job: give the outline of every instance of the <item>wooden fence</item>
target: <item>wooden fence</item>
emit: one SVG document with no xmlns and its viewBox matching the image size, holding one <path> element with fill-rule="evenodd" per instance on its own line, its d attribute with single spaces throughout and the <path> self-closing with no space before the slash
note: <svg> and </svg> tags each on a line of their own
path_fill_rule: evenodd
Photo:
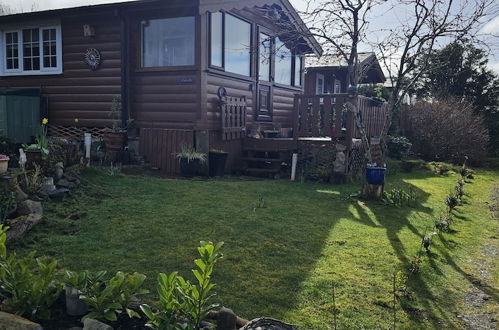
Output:
<svg viewBox="0 0 499 330">
<path fill-rule="evenodd" d="M 169 129 L 147 128 L 142 128 L 140 131 L 140 154 L 144 156 L 150 163 L 153 168 L 159 168 L 164 174 L 171 175 L 178 175 L 180 172 L 179 162 L 175 155 L 180 151 L 182 145 L 184 145 L 192 147 L 194 143 L 194 132 L 191 130 L 177 130 Z"/>
<path fill-rule="evenodd" d="M 370 98 L 363 96 L 358 96 L 358 104 L 364 126 L 368 138 L 375 137 L 379 137 L 383 129 L 384 124 L 386 116 L 388 109 L 387 103 L 383 103 L 374 101 Z M 359 137 L 356 126 L 354 129 L 354 137 Z"/>
</svg>

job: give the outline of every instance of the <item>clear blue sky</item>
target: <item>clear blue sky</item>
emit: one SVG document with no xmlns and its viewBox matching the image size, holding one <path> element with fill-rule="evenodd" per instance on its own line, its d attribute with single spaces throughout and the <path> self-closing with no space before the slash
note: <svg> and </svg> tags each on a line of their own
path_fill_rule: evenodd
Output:
<svg viewBox="0 0 499 330">
<path fill-rule="evenodd" d="M 0 0 L 0 3 L 7 5 L 16 11 L 29 11 L 33 8 L 37 10 L 42 10 L 95 4 L 128 1 L 126 0 Z M 406 15 L 404 7 L 397 10 L 393 10 L 387 13 L 387 7 L 382 6 L 375 9 L 371 18 L 370 29 L 374 31 L 392 26 L 396 26 L 399 21 L 404 21 Z M 481 31 L 494 34 L 498 36 L 495 40 L 489 38 L 490 56 L 490 67 L 499 73 L 499 15 L 482 27 Z M 300 10 L 304 10 L 306 4 L 304 0 L 290 0 L 293 5 Z M 366 51 L 370 50 L 365 44 L 362 50 Z M 498 4 L 499 6 L 499 0 L 496 0 Z M 462 1 L 469 1 L 467 0 L 459 0 Z"/>
</svg>

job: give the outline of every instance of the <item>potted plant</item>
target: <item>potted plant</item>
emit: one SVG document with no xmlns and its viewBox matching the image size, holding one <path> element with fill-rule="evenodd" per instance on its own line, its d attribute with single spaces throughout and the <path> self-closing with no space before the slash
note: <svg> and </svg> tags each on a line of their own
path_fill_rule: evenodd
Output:
<svg viewBox="0 0 499 330">
<path fill-rule="evenodd" d="M 124 145 L 128 128 L 134 120 L 127 120 L 127 126 L 123 127 L 117 123 L 121 122 L 122 113 L 122 109 L 121 96 L 115 96 L 112 101 L 111 110 L 109 113 L 109 117 L 113 119 L 112 128 L 106 130 L 103 135 L 104 142 L 107 150 L 114 151 L 121 151 Z"/>
<path fill-rule="evenodd" d="M 8 168 L 8 164 L 10 159 L 11 158 L 6 155 L 2 154 L 0 154 L 0 174 L 3 174 L 7 172 Z"/>
<path fill-rule="evenodd" d="M 223 177 L 224 175 L 226 162 L 228 157 L 228 153 L 222 150 L 219 150 L 213 149 L 209 151 L 209 173 L 210 177 Z"/>
<path fill-rule="evenodd" d="M 180 161 L 180 167 L 182 176 L 187 178 L 191 178 L 196 175 L 199 171 L 202 164 L 206 163 L 206 154 L 195 151 L 194 147 L 189 147 L 182 144 L 181 150 L 176 156 Z"/>
<path fill-rule="evenodd" d="M 35 164 L 41 166 L 43 160 L 48 156 L 49 152 L 47 133 L 48 118 L 43 118 L 41 126 L 39 128 L 35 138 L 35 143 L 28 145 L 23 144 L 23 148 L 26 154 L 26 160 L 28 168 L 32 168 Z"/>
</svg>

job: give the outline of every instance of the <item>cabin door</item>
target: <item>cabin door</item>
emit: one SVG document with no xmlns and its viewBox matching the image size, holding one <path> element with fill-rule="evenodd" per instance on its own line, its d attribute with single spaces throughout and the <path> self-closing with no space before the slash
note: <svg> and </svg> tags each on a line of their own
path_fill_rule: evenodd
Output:
<svg viewBox="0 0 499 330">
<path fill-rule="evenodd" d="M 272 108 L 273 104 L 272 100 L 273 96 L 272 94 L 273 90 L 271 79 L 272 81 L 272 39 L 269 33 L 266 33 L 262 28 L 259 33 L 258 69 L 256 94 L 256 121 L 272 121 Z"/>
</svg>

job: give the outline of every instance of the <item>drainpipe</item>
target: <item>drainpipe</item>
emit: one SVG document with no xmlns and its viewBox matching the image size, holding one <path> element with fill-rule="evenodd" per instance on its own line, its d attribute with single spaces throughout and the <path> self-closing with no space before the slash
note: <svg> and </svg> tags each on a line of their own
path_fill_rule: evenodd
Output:
<svg viewBox="0 0 499 330">
<path fill-rule="evenodd" d="M 122 10 L 120 13 L 121 37 L 121 90 L 122 122 L 123 127 L 125 127 L 129 118 L 128 99 L 128 42 L 128 28 L 126 19 L 125 15 Z"/>
</svg>

